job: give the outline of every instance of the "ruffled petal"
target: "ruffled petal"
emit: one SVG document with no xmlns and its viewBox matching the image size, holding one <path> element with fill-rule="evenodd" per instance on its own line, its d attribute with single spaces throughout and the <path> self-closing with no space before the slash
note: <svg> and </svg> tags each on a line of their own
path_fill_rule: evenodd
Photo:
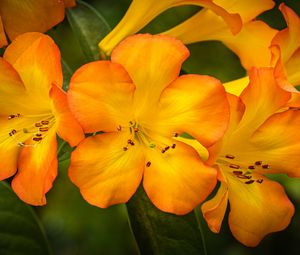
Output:
<svg viewBox="0 0 300 255">
<path fill-rule="evenodd" d="M 52 85 L 50 92 L 50 97 L 52 98 L 53 106 L 53 111 L 57 127 L 57 132 L 60 137 L 67 141 L 72 146 L 77 145 L 80 141 L 84 139 L 84 135 L 83 131 L 81 127 L 72 114 L 68 106 L 67 96 L 65 92 L 61 89 L 55 85 Z"/>
<path fill-rule="evenodd" d="M 91 204 L 104 208 L 114 204 L 123 203 L 127 202 L 134 193 L 141 182 L 145 163 L 143 151 L 139 145 L 132 146 L 126 151 L 122 148 L 127 145 L 128 133 L 107 133 L 89 137 L 79 144 L 77 148 L 72 154 L 69 172 L 69 176 L 73 183 L 78 186 L 83 197 Z"/>
<path fill-rule="evenodd" d="M 163 91 L 160 100 L 156 118 L 152 116 L 155 126 L 160 132 L 167 132 L 171 134 L 175 132 L 180 133 L 185 132 L 191 135 L 199 141 L 205 146 L 209 146 L 222 137 L 228 125 L 229 117 L 229 107 L 225 92 L 223 87 L 219 81 L 209 76 L 191 75 L 185 75 L 180 77 L 176 80 Z M 157 118 L 156 123 L 154 120 Z"/>
<path fill-rule="evenodd" d="M 294 207 L 285 193 L 281 185 L 258 174 L 253 174 L 252 178 L 263 180 L 262 183 L 255 182 L 250 184 L 247 184 L 242 180 L 231 174 L 227 174 L 229 203 L 230 203 L 229 226 L 234 237 L 242 243 L 247 246 L 253 247 L 259 244 L 259 243 L 267 234 L 285 229 L 289 224 L 294 213 Z"/>
<path fill-rule="evenodd" d="M 196 5 L 208 8 L 210 9 L 223 19 L 228 25 L 231 29 L 233 33 L 237 33 L 241 28 L 242 25 L 240 17 L 238 14 L 231 14 L 221 7 L 216 4 L 211 0 L 187 0 L 183 1 L 179 0 L 166 0 L 162 1 L 148 0 L 133 0 L 128 10 L 123 18 L 119 23 L 99 44 L 100 49 L 108 55 L 110 55 L 114 47 L 121 41 L 128 36 L 136 33 L 157 16 L 164 11 L 172 7 L 183 5 Z"/>
<path fill-rule="evenodd" d="M 57 146 L 55 129 L 51 128 L 41 142 L 34 145 L 30 146 L 23 147 L 20 153 L 18 163 L 18 171 L 12 182 L 12 188 L 16 193 L 23 201 L 32 205 L 42 205 L 46 204 L 46 200 L 45 195 L 50 189 L 55 178 L 57 174 Z"/>
<path fill-rule="evenodd" d="M 139 35 L 132 36 L 126 39 L 116 47 L 112 54 L 112 62 L 121 64 L 129 74 L 133 81 L 136 87 L 134 98 L 135 108 L 139 110 L 136 116 L 143 115 L 144 111 L 156 105 L 162 90 L 178 77 L 183 62 L 189 55 L 189 51 L 181 42 L 171 37 L 146 34 L 141 34 Z"/>
<path fill-rule="evenodd" d="M 53 0 L 21 0 L 23 1 L 15 0 L 1 0 L 0 5 L 0 12 L 2 17 L 5 30 L 8 36 L 12 41 L 15 37 L 26 32 L 45 32 L 60 22 L 64 19 L 64 5 L 63 1 Z"/>
<path fill-rule="evenodd" d="M 181 215 L 189 212 L 206 198 L 213 189 L 216 183 L 216 170 L 213 168 L 205 165 L 201 160 L 197 153 L 191 147 L 180 142 L 176 142 L 176 149 L 171 149 L 164 153 L 154 149 L 148 149 L 146 156 L 147 166 L 145 170 L 143 185 L 146 192 L 153 204 L 163 211 Z"/>
<path fill-rule="evenodd" d="M 70 109 L 81 125 L 85 132 L 110 131 L 116 131 L 119 126 L 128 126 L 133 114 L 132 107 L 133 95 L 135 88 L 130 78 L 124 68 L 118 64 L 105 61 L 97 61 L 85 65 L 79 68 L 72 77 L 71 80 L 68 93 L 68 100 L 70 105 Z"/>
<path fill-rule="evenodd" d="M 7 48 L 4 54 L 4 59 L 10 63 L 18 72 L 24 84 L 27 91 L 31 96 L 31 100 L 30 104 L 34 104 L 40 107 L 46 107 L 47 111 L 49 108 L 49 91 L 53 83 L 60 87 L 62 86 L 62 71 L 60 59 L 60 52 L 54 41 L 49 36 L 38 33 L 27 33 L 20 36 L 11 43 Z"/>
</svg>

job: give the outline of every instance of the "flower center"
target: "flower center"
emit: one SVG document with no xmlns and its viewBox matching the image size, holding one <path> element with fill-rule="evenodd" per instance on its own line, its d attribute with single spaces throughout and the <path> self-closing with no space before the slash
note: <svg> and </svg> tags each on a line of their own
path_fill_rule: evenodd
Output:
<svg viewBox="0 0 300 255">
<path fill-rule="evenodd" d="M 234 155 L 230 154 L 227 154 L 220 156 L 217 161 L 217 163 L 227 166 L 229 170 L 229 173 L 239 179 L 246 184 L 259 183 L 260 185 L 263 181 L 263 179 L 254 179 L 252 175 L 255 170 L 266 170 L 270 168 L 270 165 L 265 162 L 261 160 L 254 161 L 252 164 L 246 164 L 240 160 Z"/>
<path fill-rule="evenodd" d="M 171 150 L 176 149 L 176 143 L 170 138 L 175 137 L 178 137 L 179 134 L 177 133 L 170 134 L 170 137 L 168 137 L 164 135 L 159 134 L 158 132 L 154 132 L 142 125 L 141 125 L 136 121 L 129 121 L 129 126 L 127 127 L 123 127 L 119 125 L 116 130 L 120 132 L 129 129 L 129 136 L 127 142 L 128 143 L 123 146 L 123 151 L 128 151 L 131 147 L 136 145 L 137 143 L 151 149 L 156 150 L 163 154 L 167 153 Z M 146 167 L 150 167 L 152 162 L 148 161 L 147 160 Z"/>
<path fill-rule="evenodd" d="M 42 141 L 46 137 L 48 132 L 55 122 L 54 116 L 50 113 L 34 115 L 23 115 L 19 113 L 15 114 L 11 114 L 6 117 L 9 121 L 8 126 L 4 130 L 3 134 L 1 136 L 1 143 L 6 141 L 7 139 L 11 139 L 15 142 L 17 146 L 22 147 L 27 147 L 32 146 L 34 147 Z"/>
</svg>

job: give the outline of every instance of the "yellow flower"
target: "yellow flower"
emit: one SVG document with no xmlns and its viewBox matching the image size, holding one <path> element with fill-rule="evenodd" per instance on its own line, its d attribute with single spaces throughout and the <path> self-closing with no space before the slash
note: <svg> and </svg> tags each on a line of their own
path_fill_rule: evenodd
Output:
<svg viewBox="0 0 300 255">
<path fill-rule="evenodd" d="M 71 7 L 75 5 L 75 0 L 15 0 L 0 0 L 0 48 L 7 44 L 5 33 L 7 34 L 10 40 L 12 40 L 17 36 L 23 33 L 28 32 L 45 32 L 60 22 L 64 19 L 64 12 L 66 7 Z"/>
<path fill-rule="evenodd" d="M 177 140 L 177 136 L 183 132 L 187 132 L 195 137 L 206 147 L 210 146 L 223 136 L 226 128 L 229 116 L 229 110 L 225 92 L 220 82 L 212 77 L 196 75 L 185 75 L 178 77 L 182 62 L 188 57 L 189 53 L 187 49 L 181 42 L 166 36 L 137 35 L 128 38 L 116 47 L 112 53 L 111 61 L 96 61 L 83 66 L 72 77 L 68 93 L 70 108 L 81 124 L 85 132 L 92 133 L 100 131 L 105 133 L 89 137 L 79 144 L 76 150 L 72 153 L 69 174 L 70 178 L 80 189 L 82 195 L 89 203 L 101 207 L 106 207 L 114 204 L 127 202 L 134 193 L 142 180 L 144 189 L 153 203 L 163 211 L 179 214 L 185 214 L 206 198 L 216 184 L 216 171 L 211 167 L 204 165 L 197 153 L 192 148 Z"/>
<path fill-rule="evenodd" d="M 45 194 L 51 187 L 57 173 L 57 150 L 56 133 L 74 146 L 84 138 L 81 128 L 68 109 L 66 93 L 61 89 L 62 83 L 62 74 L 59 50 L 50 37 L 39 33 L 26 33 L 16 38 L 7 48 L 2 59 L 0 57 L 0 180 L 6 179 L 16 174 L 12 181 L 12 188 L 22 200 L 33 205 L 42 205 L 46 203 Z"/>
<path fill-rule="evenodd" d="M 294 208 L 280 184 L 268 179 L 264 174 L 285 173 L 292 177 L 300 177 L 299 163 L 300 149 L 300 135 L 298 129 L 300 122 L 300 112 L 292 109 L 282 111 L 282 107 L 286 105 L 291 96 L 289 92 L 282 89 L 274 75 L 274 68 L 264 68 L 258 69 L 252 68 L 250 72 L 250 83 L 239 98 L 235 96 L 228 94 L 231 110 L 231 115 L 229 128 L 220 142 L 209 148 L 210 156 L 209 160 L 210 164 L 215 164 L 219 171 L 219 178 L 221 185 L 215 197 L 202 205 L 202 210 L 204 217 L 212 231 L 218 233 L 225 214 L 228 202 L 230 203 L 229 226 L 236 239 L 248 246 L 256 246 L 264 236 L 272 232 L 279 231 L 287 227 L 294 212 Z"/>
</svg>

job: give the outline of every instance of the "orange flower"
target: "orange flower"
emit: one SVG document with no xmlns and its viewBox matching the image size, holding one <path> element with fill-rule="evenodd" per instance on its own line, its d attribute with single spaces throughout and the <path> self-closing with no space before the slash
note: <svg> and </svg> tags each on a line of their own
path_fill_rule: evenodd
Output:
<svg viewBox="0 0 300 255">
<path fill-rule="evenodd" d="M 73 117 L 67 106 L 66 95 L 61 89 L 62 81 L 62 74 L 59 50 L 50 37 L 39 33 L 25 33 L 14 40 L 8 47 L 4 54 L 4 58 L 0 58 L 0 165 L 0 179 L 2 180 L 10 177 L 16 173 L 12 183 L 12 188 L 22 200 L 33 205 L 42 205 L 46 203 L 45 194 L 51 187 L 57 173 L 57 150 L 56 133 L 73 146 L 84 138 L 82 129 Z"/>
<path fill-rule="evenodd" d="M 255 246 L 269 233 L 282 230 L 287 227 L 294 213 L 294 208 L 285 193 L 283 188 L 277 183 L 268 179 L 264 174 L 285 173 L 292 177 L 300 177 L 299 163 L 300 147 L 300 136 L 298 129 L 300 122 L 300 112 L 292 109 L 282 111 L 282 107 L 287 103 L 291 96 L 289 92 L 282 89 L 274 76 L 274 70 L 270 68 L 253 69 L 250 72 L 250 83 L 239 98 L 235 96 L 228 94 L 231 110 L 231 115 L 229 128 L 221 141 L 215 145 L 209 148 L 210 156 L 209 163 L 215 163 L 218 168 L 221 185 L 215 197 L 202 205 L 202 210 L 204 217 L 212 231 L 218 233 L 229 201 L 230 205 L 229 226 L 236 239 L 248 246 Z"/>
<path fill-rule="evenodd" d="M 119 23 L 99 44 L 99 49 L 107 55 L 110 55 L 114 47 L 121 41 L 128 36 L 136 33 L 140 30 L 158 15 L 168 9 L 173 7 L 185 5 L 195 5 L 202 6 L 207 11 L 211 10 L 219 20 L 221 16 L 222 21 L 225 25 L 227 30 L 227 25 L 234 35 L 235 34 L 240 31 L 242 24 L 240 16 L 235 13 L 230 13 L 231 5 L 236 5 L 238 0 L 229 1 L 234 3 L 227 4 L 225 0 L 219 0 L 215 1 L 211 0 L 166 0 L 162 1 L 158 0 L 133 0 L 125 15 Z M 247 8 L 251 14 L 254 10 L 247 5 L 243 10 L 248 13 Z M 210 28 L 211 24 L 206 22 L 201 29 Z M 270 0 L 263 0 L 263 9 L 267 3 L 273 2 Z M 193 33 L 195 27 L 193 23 Z M 235 11 L 234 6 L 233 9 Z"/>
<path fill-rule="evenodd" d="M 0 48 L 7 44 L 5 33 L 7 34 L 10 40 L 12 40 L 17 36 L 23 33 L 28 32 L 45 32 L 60 22 L 64 19 L 64 12 L 66 7 L 71 7 L 75 5 L 75 0 L 25 0 L 20 1 L 18 0 L 0 0 Z"/>
<path fill-rule="evenodd" d="M 113 51 L 111 61 L 97 61 L 85 65 L 75 72 L 71 80 L 68 95 L 71 110 L 82 125 L 85 132 L 92 133 L 100 131 L 105 133 L 91 136 L 81 142 L 72 154 L 69 175 L 71 179 L 80 189 L 82 195 L 89 203 L 101 207 L 106 207 L 114 204 L 127 202 L 134 193 L 142 180 L 144 188 L 152 202 L 163 211 L 179 214 L 184 214 L 190 211 L 198 204 L 205 199 L 214 187 L 216 182 L 216 171 L 211 167 L 205 166 L 195 151 L 190 147 L 181 142 L 177 141 L 176 137 L 184 131 L 196 137 L 205 146 L 210 146 L 222 137 L 227 126 L 229 110 L 225 92 L 219 81 L 211 77 L 196 75 L 185 75 L 178 77 L 182 63 L 189 55 L 187 48 L 180 42 L 170 37 L 164 36 L 136 35 L 126 39 Z"/>
</svg>

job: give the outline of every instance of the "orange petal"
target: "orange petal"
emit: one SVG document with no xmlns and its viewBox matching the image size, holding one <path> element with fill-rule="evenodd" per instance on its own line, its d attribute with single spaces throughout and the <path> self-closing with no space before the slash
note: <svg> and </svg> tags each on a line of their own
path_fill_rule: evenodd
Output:
<svg viewBox="0 0 300 255">
<path fill-rule="evenodd" d="M 126 71 L 118 64 L 105 61 L 97 61 L 85 65 L 79 68 L 72 77 L 71 80 L 68 93 L 68 99 L 71 110 L 82 126 L 85 132 L 110 131 L 116 131 L 119 125 L 128 127 L 128 123 L 131 119 L 132 111 L 132 99 L 135 88 L 131 81 L 131 80 Z"/>
<path fill-rule="evenodd" d="M 229 106 L 224 89 L 220 82 L 214 78 L 208 76 L 192 75 L 185 75 L 180 77 L 176 80 L 163 91 L 159 104 L 160 108 L 157 114 L 157 128 L 162 132 L 164 130 L 170 134 L 174 132 L 180 133 L 185 132 L 191 135 L 199 141 L 205 146 L 209 146 L 222 137 L 228 125 L 229 117 Z"/>
<path fill-rule="evenodd" d="M 121 64 L 129 74 L 133 81 L 136 87 L 134 98 L 135 102 L 135 106 L 139 111 L 138 115 L 143 112 L 143 110 L 151 108 L 152 106 L 156 104 L 163 89 L 169 85 L 174 80 L 178 77 L 183 62 L 189 55 L 189 50 L 179 41 L 170 37 L 157 35 L 153 36 L 149 34 L 142 34 L 133 36 L 126 39 L 116 47 L 112 54 L 112 62 Z"/>
<path fill-rule="evenodd" d="M 290 176 L 295 177 L 300 177 L 299 167 L 300 147 L 300 136 L 298 128 L 300 125 L 300 111 L 296 110 L 289 110 L 287 111 L 275 114 L 266 121 L 254 134 L 251 141 L 258 149 L 257 153 L 264 162 L 270 166 L 270 169 L 260 172 L 271 173 L 286 173 Z"/>
<path fill-rule="evenodd" d="M 222 222 L 226 212 L 228 201 L 228 188 L 226 184 L 222 182 L 220 186 L 216 195 L 210 200 L 206 202 L 201 206 L 201 211 L 202 209 L 203 216 L 209 227 L 211 231 L 215 233 L 219 233 L 221 228 Z"/>
<path fill-rule="evenodd" d="M 28 32 L 45 32 L 60 22 L 64 19 L 64 5 L 63 1 L 53 0 L 21 0 L 23 1 L 15 0 L 1 0 L 0 5 L 0 11 L 5 30 L 11 41 L 17 36 L 23 33 Z"/>
<path fill-rule="evenodd" d="M 246 107 L 244 115 L 240 123 L 239 128 L 240 132 L 244 132 L 245 134 L 252 134 L 266 119 L 272 115 L 283 106 L 287 103 L 291 96 L 290 93 L 282 89 L 276 80 L 274 76 L 274 72 L 273 68 L 252 68 L 249 72 L 250 79 L 250 83 L 241 95 L 241 98 Z"/>
<path fill-rule="evenodd" d="M 0 17 L 0 48 L 1 48 L 6 45 L 8 44 L 4 30 L 3 24 L 1 16 Z"/>
<path fill-rule="evenodd" d="M 108 55 L 110 55 L 114 47 L 121 41 L 128 36 L 136 33 L 157 16 L 164 11 L 172 7 L 183 5 L 196 5 L 208 8 L 215 12 L 218 15 L 225 21 L 234 33 L 237 33 L 241 28 L 241 20 L 238 14 L 230 14 L 225 10 L 221 7 L 217 5 L 211 0 L 187 0 L 183 1 L 179 0 L 166 0 L 162 1 L 148 0 L 133 0 L 128 10 L 123 18 L 119 23 L 99 44 L 100 49 Z"/>
<path fill-rule="evenodd" d="M 151 163 L 151 165 L 145 169 L 143 185 L 146 192 L 153 204 L 163 211 L 181 215 L 189 212 L 206 198 L 213 189 L 216 183 L 216 170 L 208 166 L 204 165 L 197 153 L 191 147 L 178 141 L 175 149 L 171 149 L 164 154 L 159 151 L 151 149 L 147 150 L 146 161 Z"/>
<path fill-rule="evenodd" d="M 55 130 L 52 127 L 42 141 L 34 146 L 23 147 L 20 153 L 18 164 L 18 171 L 12 182 L 12 188 L 21 199 L 25 202 L 34 205 L 42 205 L 46 204 L 46 200 L 45 195 L 50 189 L 55 178 L 57 174 L 57 154 L 56 156 L 57 146 Z"/>
<path fill-rule="evenodd" d="M 76 0 L 63 0 L 64 2 L 65 8 L 69 8 L 77 6 L 76 5 Z"/>
<path fill-rule="evenodd" d="M 62 83 L 62 70 L 60 60 L 60 53 L 58 48 L 54 42 L 49 36 L 38 33 L 27 33 L 20 36 L 11 43 L 7 48 L 4 54 L 4 59 L 10 63 L 16 69 L 25 85 L 26 89 L 31 96 L 31 104 L 41 105 L 50 103 L 48 101 L 50 88 L 53 83 L 61 87 Z"/>
<path fill-rule="evenodd" d="M 284 16 L 285 19 L 288 27 L 287 28 L 280 31 L 279 31 L 272 41 L 272 45 L 279 45 L 281 50 L 283 63 L 286 63 L 300 46 L 300 19 L 294 11 L 282 3 L 279 8 Z"/>
<path fill-rule="evenodd" d="M 80 141 L 84 139 L 84 135 L 81 127 L 72 114 L 68 106 L 67 96 L 66 93 L 55 85 L 52 85 L 50 92 L 50 96 L 53 101 L 53 110 L 55 118 L 57 125 L 57 132 L 60 137 L 67 141 L 72 146 L 77 145 Z"/>
<path fill-rule="evenodd" d="M 72 154 L 69 172 L 69 176 L 74 184 L 78 186 L 83 197 L 90 203 L 103 208 L 115 204 L 127 202 L 134 193 L 141 182 L 144 166 L 144 158 L 142 150 L 138 144 L 129 147 L 127 151 L 122 150 L 126 145 L 129 134 L 120 133 L 107 133 L 89 137 L 79 144 L 77 148 Z"/>
<path fill-rule="evenodd" d="M 228 187 L 228 193 L 230 205 L 229 224 L 231 231 L 235 238 L 245 245 L 252 247 L 256 246 L 267 234 L 285 229 L 289 224 L 294 213 L 294 207 L 285 193 L 283 188 L 279 184 L 264 177 L 258 174 L 253 174 L 253 179 L 263 179 L 262 183 L 255 182 L 251 184 L 246 184 L 234 175 L 227 175 Z"/>
</svg>

